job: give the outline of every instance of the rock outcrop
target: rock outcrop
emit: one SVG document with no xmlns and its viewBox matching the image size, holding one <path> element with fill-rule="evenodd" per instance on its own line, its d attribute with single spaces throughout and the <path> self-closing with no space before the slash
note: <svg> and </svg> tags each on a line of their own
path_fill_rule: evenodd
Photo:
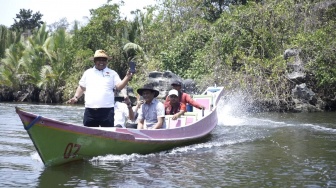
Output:
<svg viewBox="0 0 336 188">
<path fill-rule="evenodd" d="M 196 85 L 196 84 L 192 79 L 188 79 L 184 80 L 182 78 L 170 71 L 161 72 L 155 71 L 149 73 L 147 82 L 153 84 L 155 89 L 157 89 L 160 93 L 158 97 L 160 99 L 165 99 L 168 93 L 172 88 L 171 83 L 176 80 L 178 80 L 182 82 L 183 83 L 182 90 L 187 93 L 190 94 L 195 94 L 197 90 Z"/>
<path fill-rule="evenodd" d="M 321 99 L 317 98 L 315 94 L 306 84 L 306 75 L 304 67 L 304 63 L 300 57 L 301 49 L 287 49 L 284 53 L 284 59 L 287 60 L 288 70 L 287 78 L 293 82 L 295 86 L 292 90 L 292 97 L 294 104 L 293 111 L 298 112 L 309 112 L 324 111 L 325 103 Z"/>
</svg>

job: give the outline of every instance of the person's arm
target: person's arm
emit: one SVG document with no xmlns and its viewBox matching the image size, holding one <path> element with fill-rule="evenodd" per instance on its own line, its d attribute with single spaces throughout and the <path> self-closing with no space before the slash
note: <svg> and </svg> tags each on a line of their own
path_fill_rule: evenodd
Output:
<svg viewBox="0 0 336 188">
<path fill-rule="evenodd" d="M 131 120 L 132 122 L 134 118 L 134 112 L 133 112 L 130 99 L 129 100 L 128 95 L 125 99 L 125 103 L 127 107 L 127 115 L 128 117 L 127 118 Z"/>
<path fill-rule="evenodd" d="M 175 120 L 180 117 L 182 116 L 180 115 L 183 115 L 186 111 L 186 105 L 182 103 L 180 103 L 180 108 L 179 112 L 173 115 L 172 119 Z"/>
<path fill-rule="evenodd" d="M 128 114 L 129 114 L 128 118 L 132 121 L 134 121 L 135 116 L 133 111 L 132 108 L 131 104 L 129 104 L 127 105 L 128 109 Z"/>
<path fill-rule="evenodd" d="M 185 111 L 181 110 L 179 112 L 173 115 L 172 119 L 175 120 L 179 118 L 179 117 L 185 113 Z"/>
<path fill-rule="evenodd" d="M 140 110 L 139 113 L 138 117 L 139 121 L 138 122 L 137 129 L 143 129 L 144 127 L 144 121 L 145 117 L 144 119 L 142 109 L 142 108 L 138 110 Z"/>
<path fill-rule="evenodd" d="M 137 120 L 135 119 L 136 115 L 137 117 L 138 111 L 141 107 L 141 106 L 143 103 L 144 102 L 140 100 L 138 101 L 137 102 L 136 106 L 135 106 L 132 108 L 134 116 L 134 120 L 131 121 L 133 121 Z"/>
<path fill-rule="evenodd" d="M 132 109 L 134 116 L 138 115 L 137 114 L 138 108 L 137 106 L 133 106 Z M 136 119 L 132 120 L 132 121 L 136 121 L 134 120 Z"/>
<path fill-rule="evenodd" d="M 165 108 L 163 103 L 159 102 L 159 104 L 158 102 L 156 107 L 157 113 L 157 118 L 158 122 L 153 126 L 153 129 L 158 129 L 162 128 L 164 122 L 165 114 Z"/>
<path fill-rule="evenodd" d="M 162 126 L 164 121 L 164 117 L 157 117 L 158 121 L 153 127 L 153 129 L 158 129 L 162 128 Z"/>
<path fill-rule="evenodd" d="M 82 86 L 79 85 L 76 90 L 74 97 L 73 97 L 66 102 L 72 104 L 73 104 L 78 101 L 78 100 L 83 94 L 86 88 Z"/>
<path fill-rule="evenodd" d="M 186 98 L 186 100 L 185 101 L 195 107 L 199 109 L 205 109 L 205 107 L 200 104 L 192 99 L 189 94 L 184 93 L 184 94 Z"/>
<path fill-rule="evenodd" d="M 116 84 L 116 86 L 115 86 L 117 90 L 121 90 L 126 86 L 129 81 L 130 80 L 131 80 L 133 73 L 129 73 L 131 72 L 128 70 L 126 75 L 122 81 Z"/>
<path fill-rule="evenodd" d="M 144 127 L 144 119 L 140 119 L 137 126 L 137 129 L 143 129 Z"/>
</svg>

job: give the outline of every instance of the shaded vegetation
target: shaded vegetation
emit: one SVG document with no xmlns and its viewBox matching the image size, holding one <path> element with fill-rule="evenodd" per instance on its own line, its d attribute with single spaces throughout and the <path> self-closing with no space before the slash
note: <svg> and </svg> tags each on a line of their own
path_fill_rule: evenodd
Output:
<svg viewBox="0 0 336 188">
<path fill-rule="evenodd" d="M 29 30 L 32 30 L 36 28 L 40 28 L 40 26 L 45 22 L 41 21 L 41 20 L 43 16 L 40 12 L 35 13 L 34 14 L 32 10 L 28 9 L 29 10 L 24 9 L 20 9 L 20 10 L 19 14 L 16 14 L 16 18 L 14 19 L 14 23 L 11 27 L 11 30 L 17 31 L 26 32 Z"/>
<path fill-rule="evenodd" d="M 133 12 L 134 19 L 129 21 L 121 17 L 118 4 L 106 4 L 96 9 L 91 10 L 91 18 L 87 25 L 80 28 L 76 27 L 71 33 L 66 32 L 64 21 L 53 25 L 51 32 L 46 31 L 46 25 L 25 26 L 22 21 L 20 28 L 35 28 L 29 37 L 21 38 L 21 30 L 12 31 L 1 25 L 0 32 L 1 41 L 0 52 L 1 61 L 0 68 L 0 76 L 1 92 L 12 93 L 12 99 L 18 101 L 30 101 L 52 103 L 59 103 L 65 101 L 72 96 L 83 72 L 94 65 L 89 59 L 96 49 L 105 49 L 114 58 L 108 65 L 123 77 L 128 67 L 128 57 L 125 53 L 124 46 L 131 43 L 139 47 L 137 62 L 137 73 L 130 84 L 136 89 L 140 86 L 150 71 L 161 71 L 170 70 L 185 79 L 190 78 L 195 80 L 200 88 L 215 84 L 225 86 L 228 93 L 238 91 L 246 93 L 246 101 L 275 110 L 291 110 L 293 101 L 291 93 L 296 83 L 287 78 L 289 61 L 283 58 L 285 50 L 291 48 L 300 49 L 300 58 L 303 62 L 307 85 L 316 93 L 316 97 L 327 103 L 326 109 L 336 109 L 336 54 L 335 32 L 336 28 L 336 5 L 335 1 L 319 0 L 250 1 L 218 0 L 158 0 L 156 6 L 147 7 L 146 12 L 138 10 Z M 34 17 L 36 24 L 41 24 L 41 16 Z M 24 14 L 20 10 L 20 15 L 29 15 L 29 11 Z M 9 99 L 0 98 L 0 101 Z"/>
</svg>

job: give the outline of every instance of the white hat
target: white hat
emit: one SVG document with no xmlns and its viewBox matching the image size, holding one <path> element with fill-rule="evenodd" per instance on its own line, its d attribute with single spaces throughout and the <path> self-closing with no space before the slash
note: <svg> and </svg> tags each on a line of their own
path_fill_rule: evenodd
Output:
<svg viewBox="0 0 336 188">
<path fill-rule="evenodd" d="M 173 95 L 179 96 L 178 93 L 178 91 L 174 89 L 173 89 L 169 91 L 168 96 Z"/>
</svg>

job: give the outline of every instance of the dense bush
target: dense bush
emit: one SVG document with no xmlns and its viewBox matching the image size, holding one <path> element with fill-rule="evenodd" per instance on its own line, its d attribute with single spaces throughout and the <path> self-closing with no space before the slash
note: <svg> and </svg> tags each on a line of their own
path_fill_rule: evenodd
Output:
<svg viewBox="0 0 336 188">
<path fill-rule="evenodd" d="M 89 59 L 96 49 L 105 49 L 113 58 L 109 65 L 123 77 L 128 67 L 127 63 L 128 59 L 123 55 L 123 46 L 127 43 L 132 42 L 141 46 L 144 53 L 141 58 L 137 60 L 138 70 L 130 85 L 135 88 L 139 87 L 150 71 L 162 71 L 169 70 L 184 78 L 191 78 L 197 81 L 199 87 L 215 84 L 225 86 L 227 91 L 236 90 L 244 91 L 252 101 L 271 101 L 276 105 L 290 103 L 292 99 L 290 95 L 294 84 L 285 76 L 288 72 L 287 62 L 283 58 L 284 50 L 291 48 L 301 49 L 300 57 L 304 63 L 307 82 L 317 95 L 327 102 L 335 96 L 336 75 L 335 31 L 336 5 L 335 1 L 320 0 L 306 1 L 302 0 L 264 1 L 223 1 L 186 0 L 182 1 L 170 0 L 158 0 L 156 6 L 147 7 L 147 12 L 134 11 L 134 21 L 128 21 L 120 16 L 119 5 L 115 4 L 107 4 L 91 11 L 92 16 L 88 24 L 71 34 L 65 34 L 58 30 L 52 33 L 45 32 L 42 28 L 33 32 L 33 35 L 21 41 L 22 50 L 17 54 L 10 53 L 19 44 L 12 33 L 2 34 L 9 31 L 2 27 L 1 44 L 7 44 L 0 49 L 8 48 L 8 52 L 18 58 L 8 68 L 7 64 L 13 60 L 11 55 L 3 56 L 0 66 L 0 83 L 18 90 L 29 83 L 38 90 L 42 90 L 50 95 L 46 102 L 54 101 L 52 95 L 58 91 L 63 92 L 63 101 L 73 94 L 82 73 L 94 64 Z M 9 72 L 14 70 L 20 77 L 19 82 L 7 76 Z M 51 45 L 47 48 L 48 41 L 61 41 L 65 41 L 62 46 Z M 7 41 L 15 41 L 11 47 Z"/>
</svg>

